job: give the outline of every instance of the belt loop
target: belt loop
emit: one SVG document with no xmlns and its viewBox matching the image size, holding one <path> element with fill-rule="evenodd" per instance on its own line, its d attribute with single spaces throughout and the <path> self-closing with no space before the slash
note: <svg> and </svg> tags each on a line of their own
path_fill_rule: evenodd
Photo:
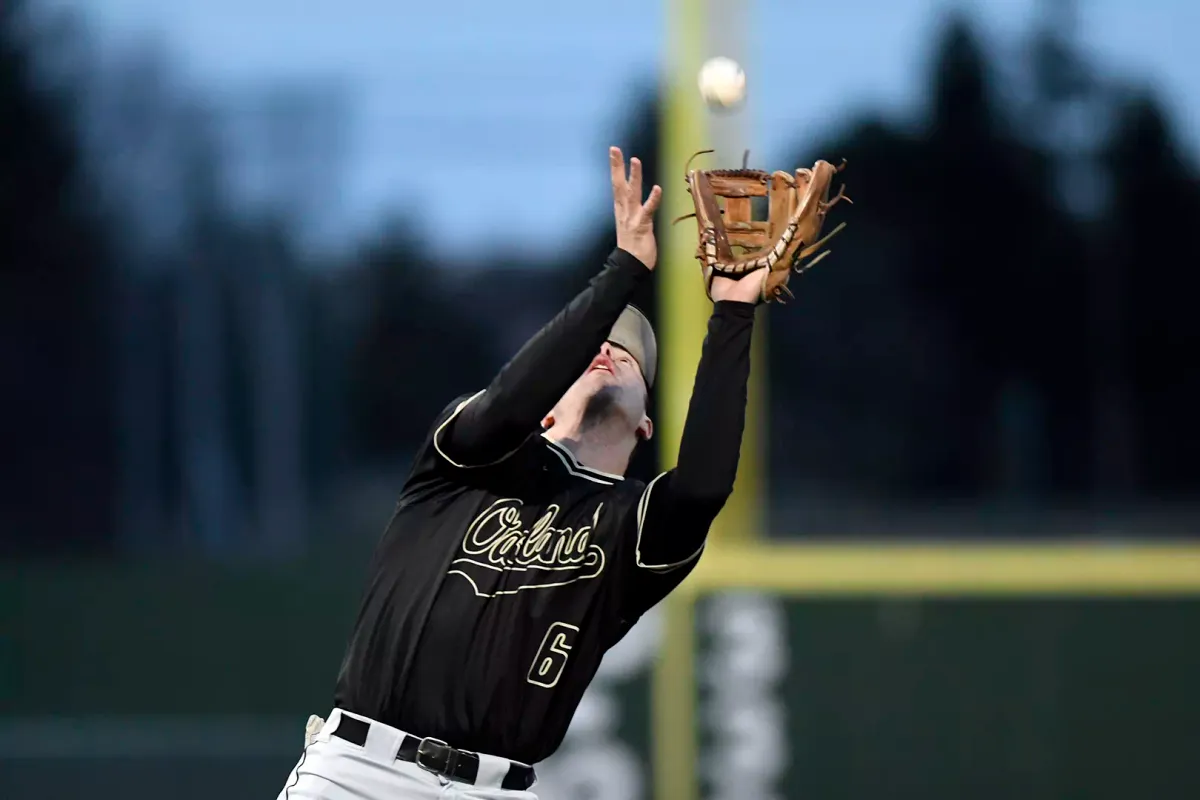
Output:
<svg viewBox="0 0 1200 800">
<path fill-rule="evenodd" d="M 373 759 L 383 763 L 393 763 L 403 738 L 403 734 L 391 728 L 378 724 L 370 723 L 368 729 L 366 741 L 362 750 Z"/>
<path fill-rule="evenodd" d="M 341 708 L 333 708 L 329 714 L 319 733 L 314 737 L 314 741 L 323 742 L 328 742 L 331 737 L 339 727 L 343 716 Z"/>
</svg>

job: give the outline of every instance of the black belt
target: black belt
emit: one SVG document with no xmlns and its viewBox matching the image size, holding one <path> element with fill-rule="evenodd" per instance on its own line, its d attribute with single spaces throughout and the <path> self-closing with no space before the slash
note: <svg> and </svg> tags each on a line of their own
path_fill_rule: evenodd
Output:
<svg viewBox="0 0 1200 800">
<path fill-rule="evenodd" d="M 438 740 L 413 736 L 406 733 L 395 758 L 415 764 L 425 770 L 458 782 L 474 785 L 477 779 L 480 760 L 477 754 L 456 749 Z M 337 727 L 332 735 L 362 747 L 366 741 L 370 726 L 368 722 L 342 714 Z M 525 791 L 534 785 L 536 777 L 534 770 L 531 766 L 510 762 L 508 771 L 502 783 L 501 789 Z"/>
</svg>

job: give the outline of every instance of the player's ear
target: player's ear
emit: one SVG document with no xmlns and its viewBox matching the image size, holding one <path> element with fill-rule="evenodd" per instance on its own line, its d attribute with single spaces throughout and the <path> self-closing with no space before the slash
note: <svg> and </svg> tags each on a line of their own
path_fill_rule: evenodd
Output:
<svg viewBox="0 0 1200 800">
<path fill-rule="evenodd" d="M 639 438 L 645 441 L 649 441 L 653 435 L 653 422 L 648 416 L 643 415 L 642 420 L 637 429 L 637 434 Z"/>
</svg>

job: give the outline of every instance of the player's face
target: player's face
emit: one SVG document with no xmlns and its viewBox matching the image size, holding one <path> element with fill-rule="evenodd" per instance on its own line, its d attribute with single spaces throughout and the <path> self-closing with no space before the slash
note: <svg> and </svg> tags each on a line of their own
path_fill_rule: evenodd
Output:
<svg viewBox="0 0 1200 800">
<path fill-rule="evenodd" d="M 636 394 L 638 389 L 645 388 L 639 365 L 629 352 L 618 346 L 605 342 L 583 375 L 582 380 L 596 386 L 608 385 L 631 391 Z"/>
<path fill-rule="evenodd" d="M 631 435 L 639 434 L 646 439 L 651 435 L 651 424 L 646 414 L 647 388 L 638 363 L 627 350 L 606 342 L 584 372 L 560 402 L 561 410 L 575 408 L 588 426 L 597 423 L 615 423 L 627 428 Z"/>
<path fill-rule="evenodd" d="M 626 418 L 636 423 L 645 411 L 646 391 L 645 383 L 638 363 L 629 352 L 618 346 L 605 342 L 581 378 L 581 383 L 589 390 L 588 394 L 603 392 L 610 395 Z"/>
</svg>

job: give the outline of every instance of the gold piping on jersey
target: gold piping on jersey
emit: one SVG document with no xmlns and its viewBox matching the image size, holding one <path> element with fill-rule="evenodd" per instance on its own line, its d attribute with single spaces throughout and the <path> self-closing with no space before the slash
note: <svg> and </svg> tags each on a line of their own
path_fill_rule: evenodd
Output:
<svg viewBox="0 0 1200 800">
<path fill-rule="evenodd" d="M 652 490 L 656 483 L 668 473 L 664 472 L 656 476 L 646 487 L 639 501 L 637 511 L 637 531 L 635 543 L 635 562 L 638 567 L 654 571 L 669 571 L 684 565 L 698 558 L 705 548 L 707 538 L 695 552 L 680 561 L 667 564 L 657 565 L 647 564 L 643 562 L 641 554 L 641 545 L 644 523 Z"/>
<path fill-rule="evenodd" d="M 617 481 L 624 481 L 624 477 L 588 467 L 579 462 L 571 450 L 550 437 L 546 432 L 541 433 L 543 439 L 552 446 L 552 450 L 562 461 L 572 475 L 608 485 L 613 485 Z"/>
<path fill-rule="evenodd" d="M 459 469 L 478 469 L 493 466 L 502 462 L 520 449 L 520 445 L 494 461 L 483 464 L 473 465 L 466 465 L 460 464 L 452 459 L 442 450 L 439 440 L 444 430 L 468 404 L 484 394 L 486 390 L 481 390 L 459 403 L 455 409 L 444 422 L 439 425 L 432 437 L 432 443 L 439 456 L 452 466 Z"/>
</svg>

